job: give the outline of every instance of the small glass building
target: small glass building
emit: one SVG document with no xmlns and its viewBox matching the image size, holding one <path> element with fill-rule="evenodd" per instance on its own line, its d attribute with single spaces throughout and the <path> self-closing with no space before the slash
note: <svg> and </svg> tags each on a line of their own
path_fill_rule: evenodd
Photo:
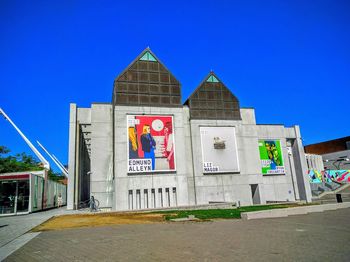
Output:
<svg viewBox="0 0 350 262">
<path fill-rule="evenodd" d="M 27 214 L 33 212 L 58 206 L 57 199 L 60 194 L 62 197 L 62 205 L 66 205 L 66 185 L 47 179 L 46 171 L 29 171 L 0 174 L 0 216 L 7 215 L 14 215 Z"/>
</svg>

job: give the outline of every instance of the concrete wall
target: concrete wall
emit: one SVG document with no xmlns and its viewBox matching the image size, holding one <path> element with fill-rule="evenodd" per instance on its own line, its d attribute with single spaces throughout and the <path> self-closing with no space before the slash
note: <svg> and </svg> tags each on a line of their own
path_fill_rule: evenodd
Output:
<svg viewBox="0 0 350 262">
<path fill-rule="evenodd" d="M 305 154 L 308 170 L 316 170 L 320 171 L 324 170 L 324 167 L 323 160 L 321 155 L 311 154 Z"/>
<path fill-rule="evenodd" d="M 78 109 L 73 103 L 71 107 L 70 130 L 70 154 L 68 201 L 68 207 L 72 207 L 73 191 L 78 190 L 74 185 L 78 182 L 75 173 L 79 164 L 76 156 L 78 136 L 77 127 L 83 123 L 89 125 L 91 144 L 90 194 L 100 201 L 100 207 L 116 210 L 123 210 L 206 204 L 213 202 L 238 202 L 242 205 L 263 204 L 269 201 L 278 201 L 311 200 L 311 193 L 308 182 L 306 162 L 300 136 L 300 132 L 298 126 L 287 128 L 281 125 L 256 125 L 254 109 L 247 108 L 241 109 L 242 121 L 224 120 L 190 120 L 188 107 L 167 108 L 155 107 L 145 107 L 115 106 L 114 111 L 111 104 L 93 104 L 91 109 Z M 172 115 L 174 123 L 176 171 L 167 172 L 136 174 L 127 172 L 128 146 L 127 115 Z M 202 126 L 220 127 L 224 126 L 235 127 L 239 167 L 239 172 L 207 174 L 203 174 L 203 166 L 200 130 Z M 280 140 L 285 168 L 285 175 L 262 175 L 261 164 L 259 152 L 259 139 Z"/>
<path fill-rule="evenodd" d="M 76 139 L 77 125 L 77 108 L 76 104 L 71 103 L 73 104 L 70 104 L 70 110 L 69 131 L 69 147 L 68 160 L 69 158 L 68 166 L 68 170 L 69 176 L 68 174 L 67 201 L 67 209 L 73 209 L 74 207 L 75 184 L 75 174 L 76 152 L 76 143 L 77 137 Z"/>
<path fill-rule="evenodd" d="M 288 155 L 287 142 L 287 138 L 290 139 L 296 136 L 292 133 L 290 129 L 287 132 L 283 126 L 279 125 L 256 125 L 257 131 L 257 139 L 274 140 L 280 140 L 284 163 L 285 171 L 285 175 L 264 175 L 263 178 L 262 192 L 264 193 L 265 201 L 295 201 L 297 197 L 295 193 L 291 169 L 290 167 L 294 165 L 290 163 L 290 159 Z M 288 137 L 285 137 L 287 133 Z"/>
<path fill-rule="evenodd" d="M 307 202 L 311 202 L 312 198 L 311 189 L 307 172 L 307 167 L 305 155 L 301 137 L 300 130 L 299 126 L 295 126 L 295 139 L 293 142 L 292 149 L 294 164 L 295 168 L 300 200 L 303 200 Z"/>
<path fill-rule="evenodd" d="M 192 161 L 190 149 L 189 128 L 188 121 L 189 113 L 187 108 L 164 108 L 142 107 L 137 107 L 115 106 L 115 169 L 115 200 L 114 209 L 121 210 L 147 208 L 147 202 L 149 208 L 152 208 L 155 201 L 155 207 L 164 207 L 168 206 L 170 200 L 170 206 L 184 206 L 190 203 L 191 193 L 189 193 L 188 181 L 192 176 Z M 173 115 L 175 138 L 175 148 L 176 172 L 147 174 L 127 174 L 127 150 L 128 145 L 127 128 L 127 114 L 164 115 Z"/>
<path fill-rule="evenodd" d="M 191 126 L 194 160 L 195 188 L 197 199 L 197 204 L 207 204 L 210 202 L 240 202 L 241 205 L 249 205 L 253 204 L 253 198 L 251 190 L 251 185 L 258 185 L 258 189 L 255 195 L 255 201 L 257 198 L 257 194 L 259 194 L 260 203 L 266 203 L 266 201 L 295 201 L 299 196 L 296 182 L 293 176 L 291 166 L 294 166 L 294 162 L 290 163 L 288 152 L 286 144 L 287 139 L 295 138 L 295 130 L 290 129 L 286 130 L 283 126 L 263 125 L 256 125 L 252 118 L 245 119 L 247 111 L 242 113 L 243 122 L 235 121 L 191 120 Z M 240 172 L 236 173 L 214 174 L 203 174 L 202 167 L 202 151 L 199 131 L 201 126 L 232 126 L 236 127 L 236 133 Z M 286 175 L 261 175 L 261 164 L 258 147 L 258 139 L 280 140 L 282 148 L 284 163 Z"/>
<path fill-rule="evenodd" d="M 242 108 L 240 109 L 242 121 L 243 126 L 244 125 L 249 125 L 247 124 L 254 125 L 256 124 L 255 112 L 254 108 Z"/>
<path fill-rule="evenodd" d="M 192 143 L 195 186 L 196 200 L 196 204 L 207 204 L 211 202 L 235 202 L 239 201 L 243 205 L 248 205 L 252 204 L 251 192 L 248 180 L 255 184 L 259 179 L 257 175 L 259 172 L 255 161 L 249 161 L 249 164 L 244 164 L 247 158 L 249 148 L 254 147 L 251 140 L 247 140 L 241 135 L 243 130 L 240 121 L 220 120 L 190 120 Z M 228 173 L 222 174 L 218 173 L 206 174 L 203 173 L 202 148 L 201 142 L 200 127 L 203 126 L 231 126 L 236 128 L 236 140 L 238 152 L 238 160 L 240 168 L 240 173 Z M 256 158 L 258 158 L 258 153 L 256 150 Z M 257 141 L 253 141 L 256 142 L 257 147 Z"/>
<path fill-rule="evenodd" d="M 90 193 L 92 195 L 100 202 L 100 208 L 112 208 L 113 204 L 114 181 L 113 180 L 113 148 L 112 117 L 112 105 L 108 104 L 92 104 L 91 111 L 91 154 Z"/>
<path fill-rule="evenodd" d="M 347 160 L 341 161 L 336 161 L 334 160 L 345 159 L 350 159 L 350 150 L 343 150 L 345 151 L 341 151 L 327 154 L 322 155 L 322 156 L 324 163 L 324 167 L 331 170 L 332 169 L 346 170 L 350 169 L 350 161 L 345 161 Z"/>
<path fill-rule="evenodd" d="M 87 175 L 87 173 L 90 168 L 90 161 L 88 153 L 86 148 L 83 131 L 91 124 L 91 109 L 87 108 L 77 108 L 76 104 L 71 103 L 70 106 L 69 138 L 69 153 L 68 178 L 67 201 L 67 209 L 73 209 L 77 207 L 80 201 L 86 200 L 89 195 L 89 177 L 85 175 Z"/>
</svg>

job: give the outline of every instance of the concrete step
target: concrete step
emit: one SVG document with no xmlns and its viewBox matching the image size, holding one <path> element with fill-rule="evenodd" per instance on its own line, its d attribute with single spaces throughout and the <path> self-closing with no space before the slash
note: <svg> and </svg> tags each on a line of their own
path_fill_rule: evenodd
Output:
<svg viewBox="0 0 350 262">
<path fill-rule="evenodd" d="M 276 209 L 260 211 L 252 212 L 247 212 L 241 213 L 241 218 L 245 220 L 258 219 L 267 218 L 286 217 L 292 215 L 308 214 L 309 213 L 320 212 L 345 208 L 350 208 L 350 202 L 346 203 L 328 204 L 320 205 L 316 205 L 297 207 L 290 208 Z"/>
</svg>

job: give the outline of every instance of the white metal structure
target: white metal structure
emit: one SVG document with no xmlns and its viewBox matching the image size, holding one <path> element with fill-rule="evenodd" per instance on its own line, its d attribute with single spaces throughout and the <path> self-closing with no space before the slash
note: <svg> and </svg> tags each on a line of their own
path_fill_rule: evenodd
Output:
<svg viewBox="0 0 350 262">
<path fill-rule="evenodd" d="M 68 177 L 68 171 L 64 165 L 60 162 L 56 156 L 52 154 L 53 157 L 58 163 L 62 168 L 63 170 L 64 168 L 65 172 L 67 175 Z"/>
<path fill-rule="evenodd" d="M 38 141 L 37 140 L 38 145 L 45 151 L 61 171 L 67 178 L 68 176 L 68 171 L 55 156 L 50 154 L 46 148 Z"/>
<path fill-rule="evenodd" d="M 0 110 L 0 114 L 1 114 L 6 118 L 4 119 L 8 120 L 11 124 L 16 130 L 28 145 L 38 158 L 39 158 L 43 165 L 46 170 L 50 170 L 50 165 L 49 163 L 42 155 L 34 146 L 29 140 L 14 123 L 7 115 L 2 109 L 1 107 Z"/>
</svg>

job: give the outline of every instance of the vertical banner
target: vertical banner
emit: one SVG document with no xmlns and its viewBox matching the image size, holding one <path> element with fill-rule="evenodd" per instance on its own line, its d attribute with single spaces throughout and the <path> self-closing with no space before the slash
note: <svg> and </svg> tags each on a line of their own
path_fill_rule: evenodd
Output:
<svg viewBox="0 0 350 262">
<path fill-rule="evenodd" d="M 263 175 L 278 174 L 285 174 L 285 171 L 283 159 L 281 145 L 279 140 L 259 140 L 259 146 L 260 158 L 262 167 L 262 171 Z"/>
<path fill-rule="evenodd" d="M 175 148 L 174 135 L 173 116 L 140 115 L 127 115 L 128 141 L 128 173 L 142 173 L 170 171 L 176 171 L 175 158 Z"/>
<path fill-rule="evenodd" d="M 203 173 L 214 173 L 235 172 L 239 172 L 239 166 L 237 148 L 235 133 L 235 127 L 200 127 L 202 153 L 203 169 Z"/>
</svg>

